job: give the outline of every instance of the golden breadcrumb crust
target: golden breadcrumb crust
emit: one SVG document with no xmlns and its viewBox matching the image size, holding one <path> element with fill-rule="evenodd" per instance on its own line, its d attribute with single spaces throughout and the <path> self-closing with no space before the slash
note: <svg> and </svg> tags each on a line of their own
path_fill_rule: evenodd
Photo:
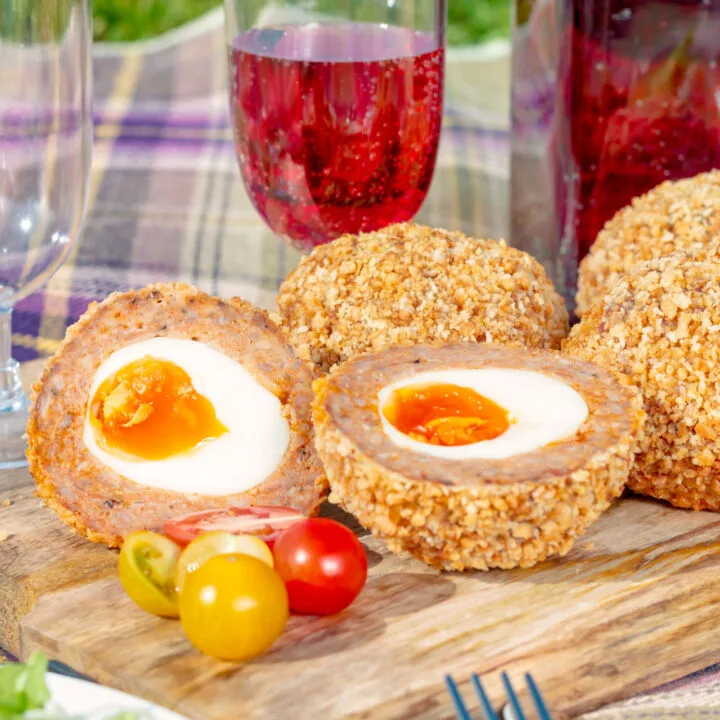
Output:
<svg viewBox="0 0 720 720">
<path fill-rule="evenodd" d="M 681 253 L 636 266 L 617 281 L 608 295 L 595 304 L 571 333 L 563 348 L 566 353 L 593 361 L 627 375 L 642 393 L 647 417 L 646 431 L 638 446 L 628 485 L 634 491 L 662 499 L 682 508 L 720 510 L 720 353 L 718 346 L 720 323 L 720 263 L 692 261 L 692 255 Z M 711 255 L 713 248 L 709 245 L 704 254 Z"/>
<path fill-rule="evenodd" d="M 314 448 L 310 413 L 311 375 L 306 365 L 295 357 L 292 349 L 266 313 L 239 299 L 226 302 L 183 284 L 155 284 L 138 291 L 112 294 L 100 304 L 92 303 L 85 314 L 67 332 L 64 342 L 46 365 L 41 378 L 35 386 L 27 432 L 29 437 L 28 462 L 40 496 L 68 525 L 91 540 L 117 547 L 128 533 L 142 529 L 161 530 L 165 520 L 192 511 L 231 505 L 289 505 L 309 514 L 315 512 L 327 493 L 327 484 Z M 158 336 L 190 339 L 202 342 L 244 365 L 263 386 L 280 398 L 291 429 L 290 444 L 280 464 L 269 478 L 247 492 L 225 496 L 202 495 L 202 478 L 198 478 L 198 494 L 184 494 L 143 486 L 124 478 L 89 453 L 82 439 L 90 390 L 98 367 L 115 351 L 127 345 Z"/>
<path fill-rule="evenodd" d="M 644 195 L 634 199 L 630 205 L 620 210 L 606 224 L 581 264 L 579 270 L 576 314 L 583 316 L 594 302 L 601 299 L 610 289 L 616 280 L 638 263 L 664 257 L 674 252 L 695 249 L 701 252 L 703 247 L 720 234 L 720 171 L 716 170 L 688 179 L 664 182 Z"/>
<path fill-rule="evenodd" d="M 392 551 L 406 551 L 429 565 L 448 570 L 529 567 L 550 557 L 567 553 L 575 541 L 622 492 L 643 420 L 640 397 L 636 389 L 599 367 L 546 351 L 464 343 L 442 347 L 419 346 L 395 349 L 351 359 L 314 383 L 316 397 L 313 407 L 317 450 L 325 465 L 331 488 L 330 500 L 354 514 L 373 534 L 384 539 Z M 589 417 L 572 437 L 539 449 L 502 460 L 450 460 L 404 449 L 394 444 L 383 430 L 377 402 L 378 391 L 389 384 L 433 369 L 513 368 L 537 372 L 562 381 L 580 393 L 589 407 Z"/>
<path fill-rule="evenodd" d="M 277 300 L 277 319 L 300 357 L 311 363 L 320 372 L 326 372 L 334 365 L 363 352 L 421 343 L 488 342 L 555 348 L 568 333 L 567 309 L 542 267 L 533 257 L 499 242 L 471 238 L 460 233 L 400 223 L 372 233 L 343 236 L 332 242 L 315 248 L 282 283 Z"/>
</svg>

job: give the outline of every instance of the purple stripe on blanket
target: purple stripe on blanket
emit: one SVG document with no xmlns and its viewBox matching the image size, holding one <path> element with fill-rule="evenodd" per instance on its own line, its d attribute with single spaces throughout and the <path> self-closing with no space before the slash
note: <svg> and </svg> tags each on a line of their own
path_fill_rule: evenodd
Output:
<svg viewBox="0 0 720 720">
<path fill-rule="evenodd" d="M 42 312 L 42 295 L 39 293 L 34 296 L 18 303 L 14 308 L 12 320 L 14 333 L 35 337 L 39 335 Z M 28 305 L 35 305 L 35 308 L 29 308 Z M 27 302 L 32 298 L 34 298 L 32 303 Z"/>
<path fill-rule="evenodd" d="M 21 363 L 36 359 L 40 356 L 36 350 L 22 346 L 13 346 L 13 358 Z"/>
<path fill-rule="evenodd" d="M 210 146 L 225 146 L 229 149 L 233 149 L 234 144 L 231 140 L 223 138 L 197 138 L 167 137 L 157 136 L 153 137 L 125 136 L 121 135 L 114 139 L 114 147 L 118 149 L 135 147 L 144 149 L 153 148 L 167 149 L 171 151 L 177 149 L 204 148 Z"/>
<path fill-rule="evenodd" d="M 94 116 L 96 124 L 118 124 L 124 126 L 136 126 L 186 128 L 193 129 L 209 129 L 226 128 L 230 126 L 229 119 L 225 113 L 216 116 L 169 113 L 139 111 L 133 110 L 126 114 L 120 114 L 110 111 L 95 110 Z"/>
<path fill-rule="evenodd" d="M 139 149 L 145 151 L 149 149 L 165 150 L 170 152 L 200 149 L 210 147 L 224 147 L 229 152 L 234 150 L 234 143 L 231 138 L 215 137 L 181 137 L 170 135 L 123 135 L 122 133 L 113 139 L 114 147 L 118 150 Z M 466 143 L 462 143 L 467 136 L 471 136 L 482 141 L 486 150 L 488 143 L 499 148 L 506 148 L 508 137 L 507 131 L 458 126 L 445 126 L 442 131 L 454 142 L 459 141 L 467 147 Z M 99 143 L 106 140 L 100 133 L 96 138 Z"/>
<path fill-rule="evenodd" d="M 95 125 L 119 125 L 123 128 L 141 128 L 169 130 L 176 129 L 206 130 L 215 132 L 230 129 L 230 123 L 225 113 L 218 115 L 197 115 L 152 113 L 139 111 L 134 111 L 122 116 L 108 112 L 95 112 Z M 443 129 L 452 132 L 462 131 L 484 136 L 508 137 L 507 129 L 490 128 L 469 124 L 456 124 L 464 121 L 464 114 L 460 111 L 449 108 L 444 111 L 446 119 Z M 148 137 L 157 137 L 164 139 L 164 135 L 152 136 Z M 177 139 L 171 136 L 173 140 Z"/>
</svg>

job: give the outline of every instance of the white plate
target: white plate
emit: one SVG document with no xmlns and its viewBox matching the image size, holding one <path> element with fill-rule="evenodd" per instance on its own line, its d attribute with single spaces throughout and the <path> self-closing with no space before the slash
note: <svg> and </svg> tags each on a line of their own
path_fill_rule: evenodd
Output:
<svg viewBox="0 0 720 720">
<path fill-rule="evenodd" d="M 89 682 L 53 673 L 47 673 L 46 677 L 51 696 L 51 702 L 63 709 L 66 713 L 74 715 L 109 710 L 115 711 L 130 710 L 144 710 L 152 713 L 153 720 L 187 720 L 180 715 L 133 696 L 99 685 Z"/>
</svg>

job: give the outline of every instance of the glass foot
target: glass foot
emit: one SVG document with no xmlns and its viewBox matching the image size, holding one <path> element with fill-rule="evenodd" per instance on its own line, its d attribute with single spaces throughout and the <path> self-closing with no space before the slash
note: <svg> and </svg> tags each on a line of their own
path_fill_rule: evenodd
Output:
<svg viewBox="0 0 720 720">
<path fill-rule="evenodd" d="M 4 403 L 0 407 L 0 470 L 23 467 L 27 465 L 26 453 L 27 445 L 26 427 L 28 422 L 29 398 L 21 389 L 18 375 L 17 383 L 10 386 L 11 390 Z M 18 372 L 17 362 L 11 360 L 10 371 Z M 0 381 L 4 372 L 0 369 Z"/>
</svg>

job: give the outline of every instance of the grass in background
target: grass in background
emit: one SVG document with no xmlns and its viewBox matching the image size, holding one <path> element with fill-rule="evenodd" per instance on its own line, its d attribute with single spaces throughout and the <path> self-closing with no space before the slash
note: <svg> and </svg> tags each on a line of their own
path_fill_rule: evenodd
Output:
<svg viewBox="0 0 720 720">
<path fill-rule="evenodd" d="M 108 42 L 125 42 L 152 37 L 184 24 L 196 18 L 219 4 L 217 0 L 93 0 L 94 34 L 96 40 Z"/>
<path fill-rule="evenodd" d="M 220 4 L 217 0 L 93 0 L 95 40 L 109 42 L 126 42 L 155 36 L 192 20 Z M 497 37 L 508 36 L 510 24 L 509 0 L 449 0 L 449 17 L 448 42 L 452 45 L 463 45 L 476 43 Z"/>
<path fill-rule="evenodd" d="M 510 0 L 448 0 L 449 6 L 448 45 L 469 45 L 499 37 L 508 37 L 510 30 Z"/>
</svg>

